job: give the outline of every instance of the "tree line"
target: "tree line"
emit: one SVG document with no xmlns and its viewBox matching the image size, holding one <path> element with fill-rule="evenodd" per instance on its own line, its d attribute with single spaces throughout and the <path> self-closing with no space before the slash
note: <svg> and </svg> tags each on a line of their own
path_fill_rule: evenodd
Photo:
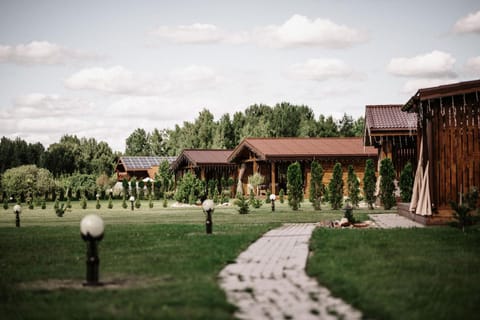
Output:
<svg viewBox="0 0 480 320">
<path fill-rule="evenodd" d="M 235 112 L 232 117 L 228 112 L 221 116 L 219 120 L 215 122 L 214 115 L 207 109 L 203 109 L 193 122 L 184 121 L 182 125 L 177 124 L 173 129 L 163 130 L 154 129 L 151 134 L 140 128 L 136 129 L 126 140 L 125 155 L 136 156 L 176 156 L 184 149 L 190 148 L 205 149 L 231 149 L 238 145 L 244 137 L 345 137 L 362 136 L 364 128 L 364 117 L 354 120 L 352 116 L 345 114 L 338 121 L 331 116 L 320 115 L 317 120 L 311 107 L 300 105 L 293 105 L 289 103 L 280 103 L 272 107 L 261 104 L 250 105 L 244 112 Z"/>
<path fill-rule="evenodd" d="M 57 189 L 66 189 L 58 185 L 60 181 L 72 181 L 71 175 L 76 177 L 72 180 L 88 181 L 90 193 L 94 193 L 93 181 L 99 180 L 101 185 L 107 185 L 106 180 L 114 181 L 114 171 L 118 158 L 123 155 L 130 156 L 176 156 L 184 149 L 190 148 L 211 149 L 233 149 L 244 137 L 316 137 L 359 136 L 363 134 L 364 121 L 363 117 L 356 119 L 346 114 L 339 120 L 321 115 L 316 119 L 312 109 L 304 105 L 295 105 L 286 102 L 277 104 L 273 107 L 262 104 L 251 105 L 242 112 L 235 112 L 232 117 L 227 113 L 221 116 L 219 120 L 215 120 L 213 114 L 207 109 L 203 109 L 193 121 L 175 125 L 174 129 L 154 129 L 151 133 L 142 128 L 135 129 L 125 140 L 125 152 L 114 152 L 106 141 L 98 141 L 94 138 L 77 137 L 76 135 L 65 135 L 58 141 L 45 148 L 41 143 L 28 143 L 20 138 L 10 139 L 4 136 L 0 140 L 0 185 L 2 197 L 6 196 L 2 183 L 4 175 L 7 170 L 25 165 L 32 165 L 48 171 L 56 181 Z M 33 168 L 23 168 L 28 171 Z"/>
</svg>

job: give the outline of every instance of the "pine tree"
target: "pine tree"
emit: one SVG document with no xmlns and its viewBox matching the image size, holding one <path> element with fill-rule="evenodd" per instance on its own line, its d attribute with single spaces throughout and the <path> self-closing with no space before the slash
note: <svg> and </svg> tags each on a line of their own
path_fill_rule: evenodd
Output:
<svg viewBox="0 0 480 320">
<path fill-rule="evenodd" d="M 413 189 L 414 180 L 413 175 L 413 169 L 412 165 L 409 161 L 405 166 L 401 173 L 399 183 L 401 198 L 403 202 L 410 202 L 411 200 Z"/>
<path fill-rule="evenodd" d="M 113 208 L 113 202 L 111 194 L 109 195 L 108 208 L 111 209 Z"/>
<path fill-rule="evenodd" d="M 395 171 L 392 162 L 390 158 L 386 158 L 381 161 L 380 170 L 381 179 L 380 182 L 380 198 L 385 210 L 391 209 L 396 203 L 395 194 L 394 196 L 395 188 L 394 182 L 395 176 Z"/>
<path fill-rule="evenodd" d="M 281 188 L 279 192 L 279 199 L 281 204 L 285 203 L 284 202 L 284 195 L 285 193 L 283 188 Z"/>
<path fill-rule="evenodd" d="M 366 162 L 366 166 L 364 176 L 364 191 L 365 199 L 368 205 L 369 209 L 374 209 L 373 205 L 375 201 L 376 178 L 375 172 L 374 163 L 372 159 L 368 159 Z"/>
<path fill-rule="evenodd" d="M 340 163 L 337 162 L 334 166 L 332 178 L 329 185 L 330 198 L 330 202 L 333 210 L 337 210 L 341 208 L 343 200 L 343 171 Z"/>
<path fill-rule="evenodd" d="M 348 196 L 353 207 L 358 207 L 358 206 L 360 199 L 360 194 L 359 181 L 352 165 L 349 165 L 348 170 L 347 186 L 348 190 Z"/>
<path fill-rule="evenodd" d="M 311 165 L 310 193 L 309 199 L 313 206 L 315 210 L 321 210 L 321 199 L 323 191 L 323 175 L 324 175 L 322 166 L 316 161 L 313 161 Z"/>
<path fill-rule="evenodd" d="M 298 162 L 296 162 L 289 165 L 287 171 L 287 182 L 288 202 L 290 207 L 295 211 L 299 208 L 303 199 L 303 182 L 301 166 Z"/>
</svg>

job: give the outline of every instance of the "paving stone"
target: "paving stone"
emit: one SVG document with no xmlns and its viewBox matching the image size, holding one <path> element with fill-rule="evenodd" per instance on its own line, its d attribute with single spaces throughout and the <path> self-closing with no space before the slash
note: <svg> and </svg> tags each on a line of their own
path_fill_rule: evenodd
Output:
<svg viewBox="0 0 480 320">
<path fill-rule="evenodd" d="M 375 223 L 379 228 L 389 229 L 390 228 L 421 228 L 425 227 L 421 224 L 404 217 L 397 214 L 370 214 L 369 216 Z"/>
<path fill-rule="evenodd" d="M 240 319 L 336 319 L 340 318 L 349 319 L 361 319 L 361 313 L 339 299 L 332 296 L 328 289 L 319 285 L 316 280 L 308 277 L 305 268 L 309 251 L 308 242 L 316 224 L 287 224 L 281 227 L 268 232 L 237 257 L 236 262 L 225 267 L 219 274 L 220 284 L 225 291 L 230 302 L 236 305 L 239 309 L 235 316 Z"/>
</svg>

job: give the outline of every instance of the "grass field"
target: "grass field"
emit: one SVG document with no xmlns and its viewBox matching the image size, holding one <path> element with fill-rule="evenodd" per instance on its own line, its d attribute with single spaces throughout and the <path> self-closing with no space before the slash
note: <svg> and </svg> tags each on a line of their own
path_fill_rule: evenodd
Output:
<svg viewBox="0 0 480 320">
<path fill-rule="evenodd" d="M 120 318 L 133 319 L 146 318 L 169 319 L 231 319 L 235 308 L 226 302 L 224 294 L 217 285 L 217 275 L 221 269 L 264 232 L 285 222 L 299 221 L 312 222 L 340 217 L 341 212 L 313 212 L 308 204 L 300 212 L 293 212 L 285 205 L 277 204 L 277 211 L 272 214 L 268 205 L 247 215 L 239 215 L 234 207 L 217 208 L 214 213 L 214 234 L 210 236 L 205 235 L 204 216 L 200 207 L 162 209 L 160 201 L 150 210 L 146 201 L 139 210 L 122 209 L 120 202 L 116 202 L 113 209 L 106 208 L 107 203 L 103 203 L 100 210 L 95 209 L 95 202 L 90 202 L 85 210 L 79 208 L 79 203 L 73 203 L 73 209 L 60 218 L 55 215 L 51 203 L 47 209 L 22 210 L 20 228 L 15 228 L 15 220 L 12 208 L 0 211 L 0 314 L 2 319 L 49 318 L 57 319 L 66 318 Z M 96 213 L 103 217 L 105 224 L 105 237 L 99 246 L 101 281 L 128 281 L 126 288 L 113 290 L 107 289 L 90 290 L 67 288 L 59 290 L 51 290 L 58 283 L 82 283 L 85 278 L 85 264 L 86 244 L 80 239 L 79 225 L 81 218 L 88 213 Z"/>
<path fill-rule="evenodd" d="M 239 215 L 234 207 L 218 207 L 214 213 L 214 235 L 205 235 L 204 216 L 200 207 L 174 208 L 163 208 L 158 201 L 151 210 L 145 200 L 139 210 L 122 209 L 121 202 L 115 201 L 113 209 L 108 209 L 106 200 L 98 211 L 93 200 L 86 210 L 80 209 L 79 203 L 73 201 L 73 209 L 62 218 L 55 216 L 51 202 L 46 210 L 24 208 L 21 217 L 21 228 L 16 228 L 12 206 L 7 210 L 0 209 L 0 319 L 76 318 L 173 319 L 232 319 L 235 308 L 227 303 L 224 294 L 217 284 L 217 273 L 263 233 L 285 222 L 314 222 L 337 219 L 343 215 L 342 211 L 323 210 L 317 213 L 306 202 L 298 212 L 291 211 L 286 204 L 277 204 L 275 214 L 267 204 L 247 215 Z M 316 229 L 310 246 L 314 252 L 308 263 L 308 272 L 330 288 L 333 292 L 362 310 L 369 318 L 386 319 L 473 319 L 480 304 L 480 231 L 474 227 L 465 234 L 456 229 L 443 227 L 428 229 L 400 230 L 346 230 Z M 98 213 L 105 221 L 105 237 L 99 246 L 101 281 L 121 283 L 124 287 L 115 289 L 84 289 L 86 244 L 80 238 L 79 225 L 81 218 L 88 213 Z M 366 219 L 368 211 L 355 211 L 356 219 Z"/>
<path fill-rule="evenodd" d="M 480 228 L 473 227 L 464 235 L 460 230 L 448 227 L 435 227 L 422 229 L 358 230 L 340 230 L 318 229 L 314 232 L 311 244 L 314 254 L 310 259 L 307 268 L 309 274 L 317 278 L 319 282 L 329 287 L 334 294 L 341 297 L 363 311 L 367 318 L 378 319 L 478 319 L 478 308 L 480 304 Z"/>
</svg>

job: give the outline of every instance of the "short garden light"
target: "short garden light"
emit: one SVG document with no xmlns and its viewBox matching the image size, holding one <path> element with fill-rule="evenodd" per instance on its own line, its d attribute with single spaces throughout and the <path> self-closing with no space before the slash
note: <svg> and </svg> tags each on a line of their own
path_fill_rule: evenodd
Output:
<svg viewBox="0 0 480 320">
<path fill-rule="evenodd" d="M 134 206 L 135 198 L 132 194 L 132 196 L 130 196 L 129 200 L 131 204 L 131 209 L 132 211 L 134 210 Z"/>
<path fill-rule="evenodd" d="M 203 202 L 202 207 L 203 210 L 206 215 L 206 233 L 211 235 L 213 227 L 212 214 L 214 210 L 214 203 L 212 200 L 208 199 Z"/>
<path fill-rule="evenodd" d="M 103 239 L 104 233 L 104 223 L 102 219 L 97 215 L 93 214 L 89 214 L 84 217 L 81 221 L 80 226 L 81 236 L 83 240 L 87 242 L 87 257 L 86 264 L 87 268 L 86 277 L 86 283 L 84 283 L 84 286 L 100 286 L 103 284 L 98 281 L 99 275 L 99 260 L 97 247 L 97 243 Z"/>
<path fill-rule="evenodd" d="M 275 194 L 272 193 L 269 197 L 271 201 L 271 204 L 272 212 L 276 211 L 275 210 L 275 202 L 276 198 Z"/>
<path fill-rule="evenodd" d="M 20 227 L 20 215 L 22 208 L 21 210 L 21 206 L 17 204 L 13 208 L 14 212 L 16 215 L 16 227 Z"/>
</svg>

